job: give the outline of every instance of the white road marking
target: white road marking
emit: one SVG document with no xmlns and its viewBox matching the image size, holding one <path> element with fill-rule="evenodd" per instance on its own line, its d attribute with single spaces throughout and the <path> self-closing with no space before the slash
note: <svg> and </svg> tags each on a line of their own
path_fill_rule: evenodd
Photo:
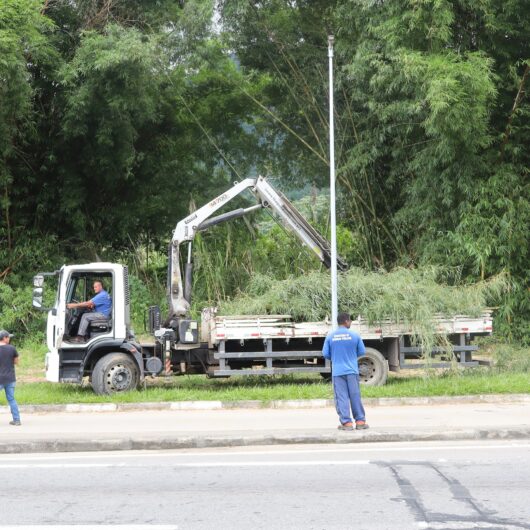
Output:
<svg viewBox="0 0 530 530">
<path fill-rule="evenodd" d="M 108 525 L 104 524 L 84 525 L 83 524 L 79 525 L 55 524 L 49 525 L 45 524 L 43 525 L 0 525 L 0 530 L 47 530 L 51 529 L 64 530 L 122 530 L 178 530 L 178 525 L 161 525 L 141 524 L 137 525 L 133 524 L 121 525 Z"/>
<path fill-rule="evenodd" d="M 0 469 L 44 469 L 67 468 L 97 468 L 120 467 L 130 467 L 124 463 L 76 463 L 61 464 L 59 463 L 50 463 L 46 464 L 40 463 L 30 463 L 26 464 L 0 464 Z M 2 529 L 1 525 L 0 529 Z"/>
<path fill-rule="evenodd" d="M 318 461 L 258 461 L 236 462 L 210 462 L 171 464 L 176 467 L 260 467 L 280 467 L 313 466 L 319 466 L 338 465 L 342 466 L 347 465 L 370 465 L 372 462 L 365 460 L 344 460 L 340 461 L 328 460 L 322 460 Z"/>
<path fill-rule="evenodd" d="M 344 460 L 340 461 L 332 460 L 321 460 L 319 461 L 271 461 L 217 462 L 194 462 L 172 463 L 168 462 L 166 467 L 189 467 L 193 468 L 197 467 L 201 468 L 216 467 L 284 467 L 303 466 L 356 465 L 369 465 L 371 461 L 363 460 Z M 90 468 L 94 467 L 103 468 L 132 467 L 123 463 L 83 464 L 72 463 L 40 464 L 0 464 L 0 469 L 59 469 L 82 468 Z M 152 464 L 146 463 L 144 464 L 134 464 L 134 468 L 152 468 Z"/>
<path fill-rule="evenodd" d="M 332 448 L 320 448 L 302 449 L 298 447 L 284 450 L 264 450 L 232 451 L 227 448 L 222 451 L 159 450 L 147 451 L 71 453 L 35 454 L 8 454 L 0 455 L 0 461 L 34 461 L 88 459 L 136 459 L 147 456 L 151 459 L 157 458 L 166 460 L 169 458 L 195 456 L 239 456 L 307 454 L 330 453 L 334 454 L 341 453 L 388 452 L 412 452 L 465 450 L 504 449 L 509 448 L 530 449 L 530 443 L 505 443 L 500 444 L 450 445 L 435 445 L 401 446 L 395 447 L 378 445 L 377 447 L 358 446 L 344 447 L 334 445 Z"/>
</svg>

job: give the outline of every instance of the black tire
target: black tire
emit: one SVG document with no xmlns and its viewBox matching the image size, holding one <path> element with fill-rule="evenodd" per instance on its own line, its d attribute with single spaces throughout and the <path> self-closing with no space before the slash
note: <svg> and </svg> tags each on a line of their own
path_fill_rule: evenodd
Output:
<svg viewBox="0 0 530 530">
<path fill-rule="evenodd" d="M 385 384 L 388 376 L 388 362 L 380 352 L 373 348 L 367 347 L 364 356 L 358 358 L 359 371 L 360 377 L 360 383 L 369 386 L 381 386 Z"/>
<path fill-rule="evenodd" d="M 92 373 L 91 382 L 94 392 L 99 395 L 107 395 L 136 389 L 139 384 L 139 369 L 134 359 L 128 355 L 123 353 L 110 353 L 101 358 L 95 365 Z"/>
</svg>

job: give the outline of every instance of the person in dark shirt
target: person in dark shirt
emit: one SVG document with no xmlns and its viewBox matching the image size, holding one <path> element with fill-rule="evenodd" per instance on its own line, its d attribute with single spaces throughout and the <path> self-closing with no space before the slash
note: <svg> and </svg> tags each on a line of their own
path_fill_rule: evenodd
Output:
<svg viewBox="0 0 530 530">
<path fill-rule="evenodd" d="M 21 425 L 19 409 L 15 397 L 15 388 L 16 382 L 15 369 L 15 365 L 18 364 L 19 355 L 15 347 L 10 344 L 10 340 L 13 335 L 4 330 L 0 330 L 0 390 L 4 389 L 7 400 L 11 410 L 12 418 L 11 425 L 19 426 Z"/>
<path fill-rule="evenodd" d="M 332 361 L 332 376 L 335 398 L 336 409 L 341 423 L 337 429 L 350 431 L 354 429 L 350 408 L 355 420 L 355 429 L 360 430 L 368 428 L 366 421 L 364 408 L 361 399 L 359 380 L 358 357 L 365 355 L 365 346 L 360 336 L 349 329 L 351 325 L 351 316 L 346 313 L 340 313 L 337 318 L 338 328 L 329 333 L 325 340 L 323 350 L 323 357 Z"/>
<path fill-rule="evenodd" d="M 88 308 L 89 312 L 84 313 L 81 317 L 77 337 L 71 338 L 68 342 L 82 343 L 86 341 L 85 335 L 86 335 L 90 322 L 96 320 L 109 319 L 112 311 L 112 304 L 110 296 L 105 290 L 101 281 L 95 280 L 93 286 L 94 291 L 96 294 L 92 299 L 85 302 L 79 302 L 66 304 L 68 309 L 81 308 Z"/>
</svg>

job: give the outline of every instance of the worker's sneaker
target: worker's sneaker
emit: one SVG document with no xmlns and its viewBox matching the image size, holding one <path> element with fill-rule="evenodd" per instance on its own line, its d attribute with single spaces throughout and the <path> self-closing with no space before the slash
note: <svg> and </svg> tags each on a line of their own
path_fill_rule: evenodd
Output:
<svg viewBox="0 0 530 530">
<path fill-rule="evenodd" d="M 356 424 L 356 430 L 364 430 L 369 428 L 369 425 L 364 421 L 357 421 Z"/>
<path fill-rule="evenodd" d="M 18 426 L 22 425 L 21 424 L 20 420 L 13 420 L 8 423 L 11 425 Z"/>
<path fill-rule="evenodd" d="M 353 431 L 353 423 L 351 422 L 346 422 L 348 423 L 340 424 L 338 427 L 339 430 L 346 431 Z"/>
</svg>

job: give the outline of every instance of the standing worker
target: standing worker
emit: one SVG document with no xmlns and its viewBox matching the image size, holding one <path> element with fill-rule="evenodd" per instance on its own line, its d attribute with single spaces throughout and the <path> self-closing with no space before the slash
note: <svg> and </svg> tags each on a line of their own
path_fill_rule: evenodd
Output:
<svg viewBox="0 0 530 530">
<path fill-rule="evenodd" d="M 340 313 L 337 318 L 338 328 L 330 332 L 325 340 L 323 350 L 323 357 L 332 361 L 332 376 L 336 408 L 340 421 L 339 430 L 350 431 L 354 430 L 350 409 L 353 414 L 357 430 L 368 429 L 369 427 L 365 420 L 365 413 L 361 398 L 359 380 L 358 357 L 365 355 L 365 346 L 360 336 L 349 329 L 351 325 L 351 319 L 349 313 Z"/>
<path fill-rule="evenodd" d="M 19 355 L 15 347 L 10 344 L 10 340 L 13 335 L 4 330 L 0 330 L 0 390 L 4 389 L 7 401 L 8 401 L 13 419 L 9 424 L 19 426 L 21 425 L 18 406 L 14 396 L 15 392 L 16 379 L 15 374 L 15 365 L 18 364 Z"/>
</svg>

